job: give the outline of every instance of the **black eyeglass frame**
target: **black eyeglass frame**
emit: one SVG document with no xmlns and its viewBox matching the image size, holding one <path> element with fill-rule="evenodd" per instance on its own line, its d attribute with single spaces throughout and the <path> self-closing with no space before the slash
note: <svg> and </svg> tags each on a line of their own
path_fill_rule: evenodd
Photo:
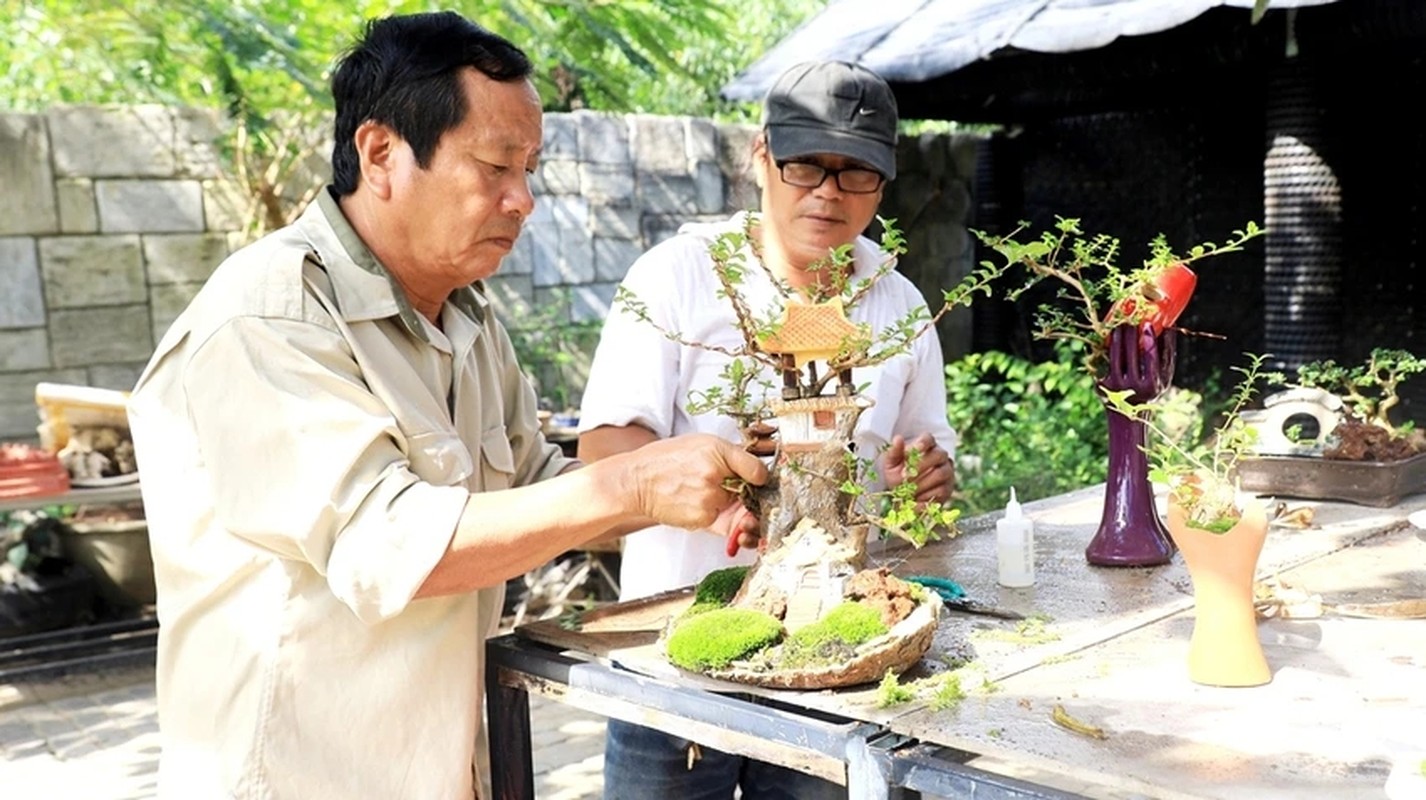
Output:
<svg viewBox="0 0 1426 800">
<path fill-rule="evenodd" d="M 775 162 L 783 182 L 799 188 L 814 189 L 820 187 L 829 176 L 833 178 L 839 190 L 851 194 L 872 194 L 882 188 L 886 181 L 886 177 L 876 170 L 863 167 L 846 167 L 839 169 L 827 168 L 814 162 L 789 160 Z M 877 178 L 875 185 L 868 189 L 852 189 L 843 184 L 842 177 L 843 173 L 869 173 Z M 813 182 L 797 182 L 788 178 L 787 167 L 795 166 L 819 171 L 818 178 Z"/>
</svg>

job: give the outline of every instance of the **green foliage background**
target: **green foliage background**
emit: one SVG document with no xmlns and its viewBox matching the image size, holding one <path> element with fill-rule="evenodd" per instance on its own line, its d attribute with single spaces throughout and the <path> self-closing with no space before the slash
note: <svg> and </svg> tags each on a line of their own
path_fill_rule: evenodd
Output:
<svg viewBox="0 0 1426 800">
<path fill-rule="evenodd" d="M 238 113 L 263 115 L 327 104 L 327 72 L 336 57 L 352 42 L 365 20 L 389 14 L 444 9 L 455 10 L 517 43 L 536 62 L 536 79 L 548 110 L 588 109 L 743 118 L 755 113 L 755 106 L 729 104 L 717 97 L 718 88 L 824 4 L 825 0 L 462 0 L 446 4 L 389 0 L 124 0 L 0 0 L 0 96 L 9 110 L 34 111 L 59 103 L 158 103 L 227 108 Z"/>
<path fill-rule="evenodd" d="M 972 353 L 946 365 L 947 412 L 951 424 L 962 438 L 957 450 L 958 502 L 969 516 L 1002 509 L 1013 486 L 1020 501 L 1029 501 L 1105 481 L 1108 451 L 1107 416 L 1074 343 L 1060 343 L 1056 360 L 1036 363 L 999 351 Z"/>
</svg>

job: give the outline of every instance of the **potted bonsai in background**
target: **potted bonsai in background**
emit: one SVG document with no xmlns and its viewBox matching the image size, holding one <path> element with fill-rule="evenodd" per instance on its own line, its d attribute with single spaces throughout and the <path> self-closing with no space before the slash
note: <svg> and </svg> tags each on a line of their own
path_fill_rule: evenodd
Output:
<svg viewBox="0 0 1426 800">
<path fill-rule="evenodd" d="M 1029 225 L 1025 222 L 1004 237 L 973 231 L 982 242 L 1003 257 L 1007 266 L 1020 265 L 1028 271 L 1026 283 L 1008 294 L 1011 300 L 1046 278 L 1059 283 L 1058 303 L 1041 305 L 1036 317 L 1036 338 L 1077 341 L 1084 345 L 1084 367 L 1096 380 L 1102 393 L 1123 392 L 1131 404 L 1142 408 L 1170 387 L 1173 377 L 1178 318 L 1188 304 L 1198 279 L 1189 265 L 1204 258 L 1242 250 L 1246 242 L 1264 232 L 1251 221 L 1222 245 L 1202 243 L 1181 254 L 1172 251 L 1162 235 L 1150 243 L 1150 257 L 1136 270 L 1120 266 L 1120 240 L 1109 236 L 1084 234 L 1077 219 L 1059 218 L 1054 229 L 1021 243 L 1017 238 Z M 1085 551 L 1088 563 L 1103 566 L 1151 566 L 1169 562 L 1174 547 L 1156 509 L 1144 451 L 1147 433 L 1142 414 L 1112 412 L 1108 408 L 1109 450 L 1104 509 L 1099 528 Z"/>
<path fill-rule="evenodd" d="M 1154 436 L 1146 451 L 1153 466 L 1152 480 L 1168 485 L 1167 531 L 1182 554 L 1192 581 L 1195 606 L 1194 626 L 1188 654 L 1188 674 L 1195 683 L 1217 686 L 1254 686 L 1269 682 L 1272 676 L 1257 635 L 1254 584 L 1257 563 L 1267 536 L 1268 518 L 1264 501 L 1240 492 L 1234 477 L 1236 466 L 1256 440 L 1256 430 L 1245 423 L 1241 413 L 1256 394 L 1258 383 L 1270 376 L 1260 370 L 1267 356 L 1250 356 L 1248 366 L 1232 368 L 1243 375 L 1221 424 L 1215 429 L 1206 453 L 1200 453 L 1178 443 L 1155 422 L 1154 403 L 1136 400 L 1133 390 L 1105 391 L 1106 402 L 1113 413 L 1142 420 Z"/>
<path fill-rule="evenodd" d="M 1300 366 L 1293 387 L 1265 398 L 1263 410 L 1243 415 L 1259 430 L 1259 442 L 1252 455 L 1240 461 L 1238 473 L 1245 487 L 1261 492 L 1312 499 L 1335 499 L 1375 506 L 1392 506 L 1404 495 L 1426 490 L 1426 432 L 1409 422 L 1397 425 L 1391 414 L 1399 405 L 1399 386 L 1413 376 L 1426 371 L 1426 360 L 1400 349 L 1375 348 L 1363 363 L 1348 367 L 1329 359 Z"/>
</svg>

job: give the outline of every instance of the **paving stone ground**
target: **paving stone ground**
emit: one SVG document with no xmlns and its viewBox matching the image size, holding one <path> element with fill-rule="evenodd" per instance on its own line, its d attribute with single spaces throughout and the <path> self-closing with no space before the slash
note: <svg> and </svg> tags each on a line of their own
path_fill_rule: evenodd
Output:
<svg viewBox="0 0 1426 800">
<path fill-rule="evenodd" d="M 159 744 L 152 666 L 108 671 L 105 675 L 70 677 L 49 682 L 0 686 L 0 797 L 9 800 L 143 800 L 154 797 Z M 542 800 L 593 800 L 601 796 L 605 718 L 531 696 L 531 720 L 536 796 Z"/>
</svg>

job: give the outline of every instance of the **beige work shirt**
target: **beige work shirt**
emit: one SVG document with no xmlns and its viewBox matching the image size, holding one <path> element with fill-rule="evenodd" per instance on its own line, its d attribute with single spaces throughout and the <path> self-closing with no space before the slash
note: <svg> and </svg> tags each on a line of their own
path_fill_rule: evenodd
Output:
<svg viewBox="0 0 1426 800">
<path fill-rule="evenodd" d="M 164 337 L 131 397 L 129 409 L 152 545 L 160 622 L 157 685 L 161 739 L 159 796 L 184 800 L 205 798 L 429 800 L 473 797 L 476 777 L 488 798 L 488 756 L 481 723 L 485 639 L 498 625 L 504 586 L 468 595 L 412 600 L 449 543 L 469 493 L 504 489 L 552 477 L 570 463 L 538 431 L 535 394 L 518 369 L 510 340 L 475 288 L 458 291 L 443 305 L 440 330 L 415 313 L 396 284 L 356 235 L 329 194 L 325 191 L 297 222 L 228 257 Z"/>
</svg>

